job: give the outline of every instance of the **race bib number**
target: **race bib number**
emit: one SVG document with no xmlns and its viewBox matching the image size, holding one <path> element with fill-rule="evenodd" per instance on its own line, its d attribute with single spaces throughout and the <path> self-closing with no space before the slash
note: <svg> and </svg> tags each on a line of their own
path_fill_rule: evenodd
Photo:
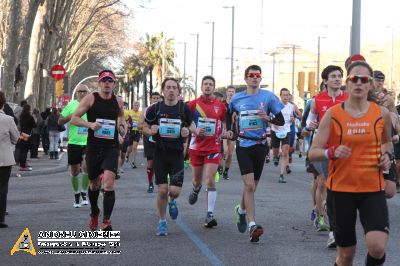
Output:
<svg viewBox="0 0 400 266">
<path fill-rule="evenodd" d="M 168 138 L 178 138 L 180 137 L 181 125 L 181 120 L 179 119 L 173 119 L 161 118 L 160 121 L 159 133 L 161 137 Z"/>
<path fill-rule="evenodd" d="M 114 138 L 115 130 L 115 124 L 116 124 L 115 120 L 100 119 L 96 119 L 96 122 L 102 125 L 102 127 L 94 132 L 94 136 L 98 138 L 108 139 L 112 139 Z"/>
<path fill-rule="evenodd" d="M 136 129 L 138 125 L 138 122 L 134 120 L 132 120 L 131 127 L 134 129 Z"/>
<path fill-rule="evenodd" d="M 198 120 L 198 124 L 197 127 L 200 128 L 204 128 L 205 130 L 204 136 L 211 136 L 215 135 L 216 123 L 216 119 L 208 118 L 204 118 L 200 117 Z"/>
<path fill-rule="evenodd" d="M 255 130 L 262 129 L 263 127 L 263 122 L 259 115 L 258 114 L 259 110 L 249 110 L 247 111 L 242 111 L 241 110 L 239 120 L 240 118 L 240 126 L 241 130 L 247 131 L 250 130 Z"/>
<path fill-rule="evenodd" d="M 275 133 L 277 137 L 277 138 L 282 139 L 286 138 L 287 134 L 288 133 Z"/>
<path fill-rule="evenodd" d="M 88 133 L 88 128 L 84 127 L 78 127 L 77 131 L 78 135 L 87 135 Z"/>
</svg>

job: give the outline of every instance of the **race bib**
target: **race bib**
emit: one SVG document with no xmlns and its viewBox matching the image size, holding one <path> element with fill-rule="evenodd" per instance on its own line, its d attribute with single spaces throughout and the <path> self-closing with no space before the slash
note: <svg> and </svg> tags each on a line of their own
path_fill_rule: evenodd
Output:
<svg viewBox="0 0 400 266">
<path fill-rule="evenodd" d="M 160 121 L 159 133 L 161 137 L 168 138 L 178 138 L 180 137 L 181 125 L 181 120 L 179 119 L 173 119 L 161 118 Z"/>
<path fill-rule="evenodd" d="M 242 111 L 241 110 L 239 120 L 240 118 L 240 126 L 241 130 L 247 131 L 250 130 L 255 130 L 262 129 L 263 127 L 263 122 L 260 116 L 258 115 L 259 111 L 260 110 L 249 110 L 247 111 Z"/>
<path fill-rule="evenodd" d="M 131 127 L 134 129 L 136 129 L 138 125 L 138 122 L 134 120 L 132 120 Z"/>
<path fill-rule="evenodd" d="M 77 130 L 78 135 L 87 135 L 88 133 L 88 128 L 84 127 L 78 127 Z"/>
<path fill-rule="evenodd" d="M 282 139 L 286 138 L 287 134 L 287 132 L 285 133 L 275 133 L 277 137 L 277 138 Z"/>
<path fill-rule="evenodd" d="M 114 138 L 115 130 L 115 124 L 116 124 L 115 120 L 100 119 L 96 119 L 96 122 L 102 125 L 102 127 L 94 132 L 94 136 L 98 138 L 108 139 L 112 139 Z"/>
<path fill-rule="evenodd" d="M 215 135 L 216 123 L 216 119 L 209 118 L 205 118 L 199 117 L 198 122 L 197 128 L 204 128 L 205 130 L 204 136 L 211 136 Z"/>
</svg>

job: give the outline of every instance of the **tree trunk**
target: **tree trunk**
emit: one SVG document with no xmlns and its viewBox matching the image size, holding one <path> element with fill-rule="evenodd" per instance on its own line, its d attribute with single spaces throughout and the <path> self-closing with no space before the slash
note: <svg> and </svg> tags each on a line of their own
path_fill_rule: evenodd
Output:
<svg viewBox="0 0 400 266">
<path fill-rule="evenodd" d="M 143 75 L 143 88 L 142 105 L 143 107 L 147 107 L 147 79 L 148 69 L 145 69 Z"/>
<path fill-rule="evenodd" d="M 154 67 L 152 65 L 149 69 L 149 90 L 150 88 L 149 93 L 149 95 L 151 95 L 153 91 L 153 71 Z"/>
<path fill-rule="evenodd" d="M 4 58 L 4 63 L 3 84 L 5 93 L 8 101 L 12 101 L 14 92 L 14 79 L 16 64 L 17 49 L 19 42 L 19 33 L 21 4 L 21 0 L 13 0 L 15 1 L 10 1 L 10 5 L 8 23 L 9 23 L 6 35 L 7 37 L 7 42 Z"/>
<path fill-rule="evenodd" d="M 44 18 L 46 13 L 44 8 L 40 8 L 37 12 L 34 23 L 32 28 L 32 32 L 29 47 L 29 52 L 28 56 L 29 62 L 27 65 L 29 65 L 29 71 L 28 69 L 26 80 L 24 92 L 24 99 L 32 95 L 33 95 L 33 101 L 37 106 L 38 102 L 38 99 L 42 99 L 43 95 L 38 95 L 38 91 L 37 89 L 38 85 L 38 81 L 37 76 L 41 74 L 38 73 L 39 67 L 40 50 L 41 38 L 43 32 Z M 39 107 L 43 110 L 43 106 L 39 103 Z"/>
</svg>

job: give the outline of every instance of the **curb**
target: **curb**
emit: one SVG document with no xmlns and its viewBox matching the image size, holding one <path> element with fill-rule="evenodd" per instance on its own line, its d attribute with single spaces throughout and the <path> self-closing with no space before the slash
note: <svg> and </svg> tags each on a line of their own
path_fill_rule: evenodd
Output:
<svg viewBox="0 0 400 266">
<path fill-rule="evenodd" d="M 12 171 L 10 177 L 23 177 L 34 176 L 50 174 L 54 174 L 63 172 L 68 170 L 68 165 L 65 158 L 66 158 L 66 156 L 62 156 L 59 161 L 59 165 L 54 167 L 46 168 L 38 170 L 28 171 Z"/>
</svg>

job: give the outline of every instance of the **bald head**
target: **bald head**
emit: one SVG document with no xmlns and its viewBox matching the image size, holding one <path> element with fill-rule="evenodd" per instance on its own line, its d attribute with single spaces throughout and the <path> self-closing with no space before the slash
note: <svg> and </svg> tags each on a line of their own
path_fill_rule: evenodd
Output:
<svg viewBox="0 0 400 266">
<path fill-rule="evenodd" d="M 89 89 L 87 85 L 81 84 L 79 84 L 76 89 L 75 92 L 77 96 L 77 100 L 79 101 L 89 93 Z"/>
</svg>

